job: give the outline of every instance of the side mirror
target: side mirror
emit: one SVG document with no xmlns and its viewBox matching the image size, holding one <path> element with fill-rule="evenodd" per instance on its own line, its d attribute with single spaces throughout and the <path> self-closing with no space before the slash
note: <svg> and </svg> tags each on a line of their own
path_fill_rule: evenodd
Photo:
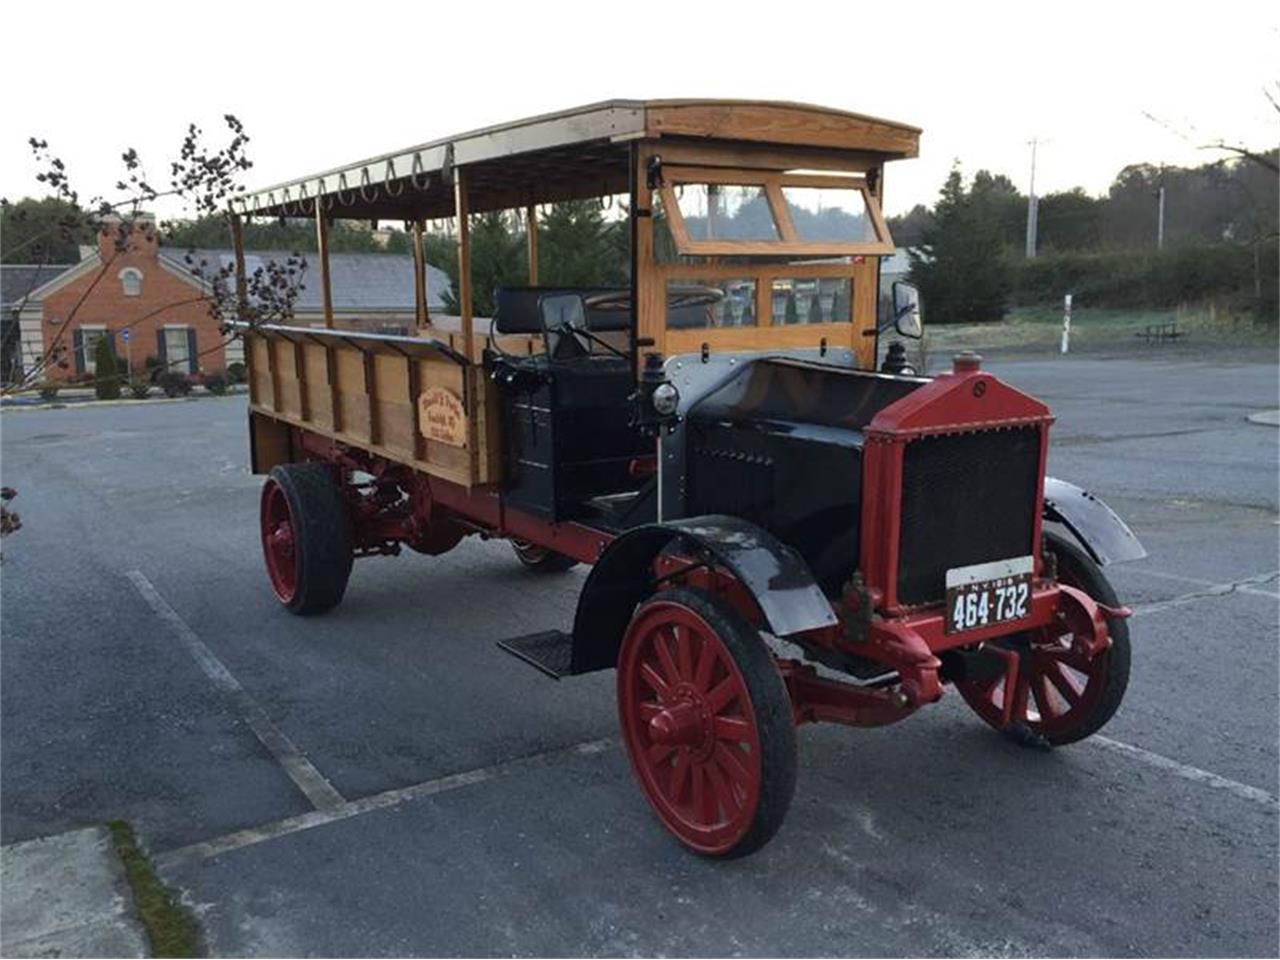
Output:
<svg viewBox="0 0 1280 960">
<path fill-rule="evenodd" d="M 923 334 L 923 324 L 919 291 L 914 285 L 903 281 L 899 281 L 892 284 L 893 320 L 895 329 L 900 335 L 918 340 Z"/>
<path fill-rule="evenodd" d="M 582 295 L 574 293 L 544 295 L 539 301 L 540 320 L 544 331 L 573 331 L 587 329 L 586 308 Z"/>
<path fill-rule="evenodd" d="M 585 302 L 581 294 L 571 293 L 545 295 L 539 299 L 539 313 L 548 356 L 554 360 L 568 360 L 591 355 L 590 341 L 585 333 L 587 326 L 587 315 Z"/>
</svg>

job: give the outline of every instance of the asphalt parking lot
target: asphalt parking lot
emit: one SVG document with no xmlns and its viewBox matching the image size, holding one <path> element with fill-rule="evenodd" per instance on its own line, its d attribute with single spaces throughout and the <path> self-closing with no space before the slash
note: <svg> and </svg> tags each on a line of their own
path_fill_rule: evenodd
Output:
<svg viewBox="0 0 1280 960">
<path fill-rule="evenodd" d="M 1150 550 L 1149 559 L 1109 570 L 1122 598 L 1135 607 L 1133 676 L 1127 700 L 1101 738 L 1046 754 L 1020 748 L 985 728 L 953 693 L 900 725 L 878 730 L 802 727 L 799 787 L 786 825 L 760 854 L 727 864 L 685 854 L 652 819 L 617 743 L 611 672 L 555 683 L 497 649 L 495 639 L 569 624 L 582 570 L 549 579 L 523 571 L 504 544 L 470 540 L 440 559 L 414 555 L 358 562 L 344 606 L 325 618 L 297 619 L 278 609 L 263 575 L 256 510 L 259 480 L 246 472 L 245 399 L 4 413 L 3 484 L 16 487 L 24 529 L 3 542 L 0 839 L 7 843 L 121 817 L 131 821 L 168 881 L 196 911 L 213 955 L 1014 955 L 1275 956 L 1277 949 L 1277 573 L 1277 429 L 1246 422 L 1247 413 L 1278 406 L 1275 364 L 1200 359 L 1183 350 L 1154 358 L 997 361 L 987 366 L 1049 402 L 1058 414 L 1049 472 L 1089 487 L 1124 515 Z"/>
</svg>

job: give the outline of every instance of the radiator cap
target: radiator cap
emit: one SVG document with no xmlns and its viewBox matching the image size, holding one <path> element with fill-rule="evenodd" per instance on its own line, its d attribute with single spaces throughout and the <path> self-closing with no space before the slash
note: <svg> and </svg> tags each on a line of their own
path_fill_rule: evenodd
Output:
<svg viewBox="0 0 1280 960">
<path fill-rule="evenodd" d="M 972 373 L 980 370 L 982 359 L 981 355 L 969 350 L 965 350 L 957 354 L 953 358 L 953 372 L 957 374 Z"/>
</svg>

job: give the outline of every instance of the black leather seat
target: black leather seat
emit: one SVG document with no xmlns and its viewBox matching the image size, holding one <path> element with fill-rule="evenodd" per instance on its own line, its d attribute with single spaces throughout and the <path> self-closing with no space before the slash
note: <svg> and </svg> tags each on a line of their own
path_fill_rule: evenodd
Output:
<svg viewBox="0 0 1280 960">
<path fill-rule="evenodd" d="M 619 287 L 577 287 L 525 286 L 521 287 L 500 287 L 495 290 L 494 298 L 495 306 L 494 329 L 501 334 L 541 334 L 542 326 L 539 305 L 542 297 L 563 294 L 578 294 L 586 298 L 597 294 L 618 292 L 627 288 Z M 626 310 L 587 309 L 587 328 L 595 332 L 629 330 L 631 326 L 631 313 Z"/>
</svg>

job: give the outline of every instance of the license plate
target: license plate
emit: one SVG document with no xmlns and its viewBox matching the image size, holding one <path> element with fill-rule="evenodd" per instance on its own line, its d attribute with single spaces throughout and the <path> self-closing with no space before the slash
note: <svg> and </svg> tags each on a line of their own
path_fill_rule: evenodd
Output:
<svg viewBox="0 0 1280 960">
<path fill-rule="evenodd" d="M 1024 619 L 1029 615 L 1033 565 L 1033 557 L 1028 556 L 950 569 L 946 572 L 946 633 L 951 634 Z"/>
</svg>

